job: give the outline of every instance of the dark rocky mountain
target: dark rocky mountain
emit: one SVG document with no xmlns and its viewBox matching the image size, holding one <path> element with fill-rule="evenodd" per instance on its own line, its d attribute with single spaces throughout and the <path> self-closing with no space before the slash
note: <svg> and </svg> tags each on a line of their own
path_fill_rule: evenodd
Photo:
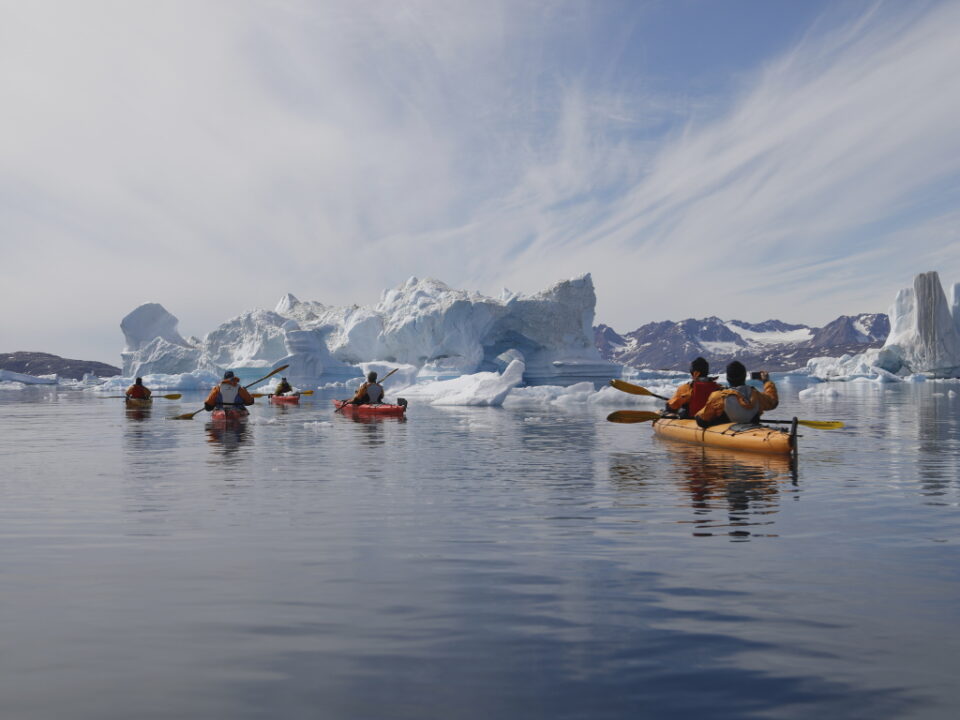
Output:
<svg viewBox="0 0 960 720">
<path fill-rule="evenodd" d="M 885 314 L 862 314 L 854 316 L 842 316 L 821 328 L 769 320 L 762 323 L 749 323 L 736 320 L 724 321 L 719 318 L 689 319 L 679 322 L 666 321 L 650 323 L 622 336 L 604 324 L 594 328 L 595 342 L 603 359 L 638 368 L 686 370 L 691 359 L 699 355 L 708 359 L 713 369 L 719 372 L 728 361 L 738 359 L 750 369 L 764 369 L 770 371 L 784 371 L 803 367 L 812 357 L 859 353 L 868 348 L 881 346 L 889 333 L 889 320 Z"/>
<path fill-rule="evenodd" d="M 15 352 L 0 355 L 0 369 L 37 376 L 41 375 L 56 374 L 61 377 L 81 380 L 85 374 L 90 373 L 99 377 L 109 377 L 121 374 L 120 368 L 99 362 L 67 359 L 49 353 L 33 352 Z"/>
</svg>

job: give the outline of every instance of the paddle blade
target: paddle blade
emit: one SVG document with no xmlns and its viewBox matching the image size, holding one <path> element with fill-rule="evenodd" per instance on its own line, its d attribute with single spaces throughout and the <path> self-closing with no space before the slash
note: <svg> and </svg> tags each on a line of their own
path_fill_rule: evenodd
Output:
<svg viewBox="0 0 960 720">
<path fill-rule="evenodd" d="M 654 393 L 643 387 L 618 379 L 610 379 L 610 385 L 615 388 L 624 392 L 637 395 L 650 396 L 660 399 L 667 400 L 665 397 Z"/>
<path fill-rule="evenodd" d="M 194 412 L 180 415 L 174 417 L 173 419 L 180 420 L 191 420 L 194 416 L 200 412 L 202 412 L 204 408 L 202 408 Z"/>
<path fill-rule="evenodd" d="M 311 390 L 307 390 L 309 391 L 304 391 L 300 392 L 301 397 L 302 396 L 313 395 L 315 391 Z"/>
<path fill-rule="evenodd" d="M 657 420 L 662 416 L 659 413 L 647 411 L 639 411 L 623 410 L 621 411 L 616 411 L 607 416 L 607 421 L 617 423 L 638 423 Z"/>
<path fill-rule="evenodd" d="M 180 399 L 183 395 L 179 393 L 173 393 L 171 394 L 166 394 L 159 397 L 161 397 L 165 399 L 175 400 L 176 399 Z"/>
<path fill-rule="evenodd" d="M 837 429 L 842 428 L 845 426 L 843 422 L 837 421 L 821 421 L 799 420 L 797 424 L 818 429 Z"/>
</svg>

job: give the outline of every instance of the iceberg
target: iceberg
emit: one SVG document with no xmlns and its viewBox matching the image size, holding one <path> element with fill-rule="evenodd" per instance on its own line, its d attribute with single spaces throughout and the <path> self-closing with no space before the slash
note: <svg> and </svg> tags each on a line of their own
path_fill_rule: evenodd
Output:
<svg viewBox="0 0 960 720">
<path fill-rule="evenodd" d="M 924 375 L 939 378 L 960 376 L 960 283 L 952 284 L 949 302 L 936 271 L 918 274 L 914 279 L 913 287 L 900 289 L 889 312 L 890 332 L 883 346 L 854 355 L 844 355 L 840 358 L 820 357 L 810 359 L 802 372 L 818 379 L 847 380 L 867 378 L 885 382 L 897 382 L 908 376 Z"/>
<path fill-rule="evenodd" d="M 523 381 L 524 363 L 519 360 L 513 360 L 502 373 L 492 372 L 481 372 L 462 376 L 448 380 L 436 380 L 399 389 L 391 394 L 433 405 L 480 406 L 501 406 L 509 393 Z"/>
<path fill-rule="evenodd" d="M 146 303 L 137 307 L 120 321 L 125 340 L 125 347 L 121 355 L 124 375 L 134 377 L 152 373 L 178 373 L 189 372 L 197 367 L 201 351 L 182 338 L 177 330 L 179 320 L 158 303 Z"/>
<path fill-rule="evenodd" d="M 26 385 L 54 385 L 58 384 L 58 379 L 56 375 L 52 375 L 36 376 L 0 369 L 0 382 L 14 382 Z"/>
<path fill-rule="evenodd" d="M 878 356 L 877 365 L 890 372 L 899 374 L 924 373 L 937 377 L 951 377 L 960 375 L 960 315 L 958 311 L 958 287 L 955 283 L 951 289 L 951 304 L 948 303 L 937 272 L 931 271 L 915 276 L 913 287 L 899 290 L 890 313 L 891 331 Z"/>
<path fill-rule="evenodd" d="M 220 372 L 225 369 L 262 368 L 288 364 L 287 378 L 296 385 L 314 385 L 331 378 L 343 380 L 360 377 L 368 365 L 415 368 L 419 381 L 434 381 L 481 373 L 503 373 L 517 359 L 523 369 L 519 383 L 566 385 L 620 375 L 620 366 L 602 359 L 592 339 L 596 296 L 590 274 L 563 281 L 529 297 L 504 291 L 498 299 L 451 288 L 438 280 L 414 278 L 383 292 L 376 306 L 331 306 L 285 294 L 272 311 L 252 310 L 227 321 L 200 340 L 184 340 L 177 331 L 177 319 L 156 302 L 139 306 L 121 321 L 127 344 L 123 354 L 125 377 L 153 373 L 178 374 L 198 369 Z"/>
</svg>

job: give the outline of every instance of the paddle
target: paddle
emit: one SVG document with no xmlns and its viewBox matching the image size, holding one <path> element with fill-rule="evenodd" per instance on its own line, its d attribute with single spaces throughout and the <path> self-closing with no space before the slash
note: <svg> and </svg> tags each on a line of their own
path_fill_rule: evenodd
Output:
<svg viewBox="0 0 960 720">
<path fill-rule="evenodd" d="M 381 379 L 379 380 L 379 384 L 383 384 L 390 376 L 396 372 L 400 368 L 394 368 Z M 344 400 L 341 405 L 335 408 L 335 413 L 341 410 L 350 401 Z"/>
<path fill-rule="evenodd" d="M 654 421 L 662 417 L 660 413 L 648 411 L 639 411 L 623 410 L 613 412 L 606 417 L 607 421 L 618 423 L 637 423 L 650 421 Z"/>
<path fill-rule="evenodd" d="M 662 416 L 657 412 L 624 410 L 622 411 L 616 411 L 607 416 L 607 420 L 611 422 L 620 423 L 639 423 L 658 419 Z M 844 423 L 839 421 L 821 421 L 801 420 L 797 419 L 797 424 L 817 429 L 838 429 L 844 427 Z M 793 420 L 769 420 L 761 417 L 761 424 L 792 424 Z"/>
<path fill-rule="evenodd" d="M 280 397 L 287 397 L 298 394 L 301 396 L 308 396 L 314 394 L 314 390 L 309 390 L 296 393 L 291 393 L 290 395 L 282 396 Z M 257 398 L 268 397 L 274 394 L 269 393 L 252 393 L 252 397 Z"/>
<path fill-rule="evenodd" d="M 610 379 L 610 385 L 617 389 L 627 393 L 646 396 L 651 396 L 666 401 L 670 399 L 668 398 L 654 393 L 643 387 L 618 379 Z"/>
<path fill-rule="evenodd" d="M 279 372 L 285 370 L 290 364 L 284 365 L 275 369 L 265 376 L 245 386 L 244 389 L 251 387 L 260 383 Z M 197 414 L 206 409 L 203 407 L 192 413 L 175 416 L 174 419 L 188 420 L 193 418 Z"/>
<path fill-rule="evenodd" d="M 820 429 L 837 429 L 845 427 L 844 423 L 840 421 L 824 421 L 802 420 L 796 420 L 798 425 L 802 425 L 813 428 Z M 761 424 L 792 424 L 793 420 L 777 420 L 761 418 Z"/>
<path fill-rule="evenodd" d="M 183 396 L 179 393 L 171 393 L 173 394 L 157 395 L 151 395 L 149 399 L 161 398 L 170 400 L 179 399 Z M 121 398 L 126 399 L 126 396 L 100 396 L 101 398 L 106 399 L 119 399 Z"/>
</svg>

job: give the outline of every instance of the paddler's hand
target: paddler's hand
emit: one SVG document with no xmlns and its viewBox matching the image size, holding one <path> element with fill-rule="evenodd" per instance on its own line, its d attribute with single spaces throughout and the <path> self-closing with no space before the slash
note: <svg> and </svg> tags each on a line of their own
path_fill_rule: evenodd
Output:
<svg viewBox="0 0 960 720">
<path fill-rule="evenodd" d="M 765 371 L 761 371 L 760 374 L 760 380 L 765 383 L 769 381 L 769 373 Z"/>
</svg>

